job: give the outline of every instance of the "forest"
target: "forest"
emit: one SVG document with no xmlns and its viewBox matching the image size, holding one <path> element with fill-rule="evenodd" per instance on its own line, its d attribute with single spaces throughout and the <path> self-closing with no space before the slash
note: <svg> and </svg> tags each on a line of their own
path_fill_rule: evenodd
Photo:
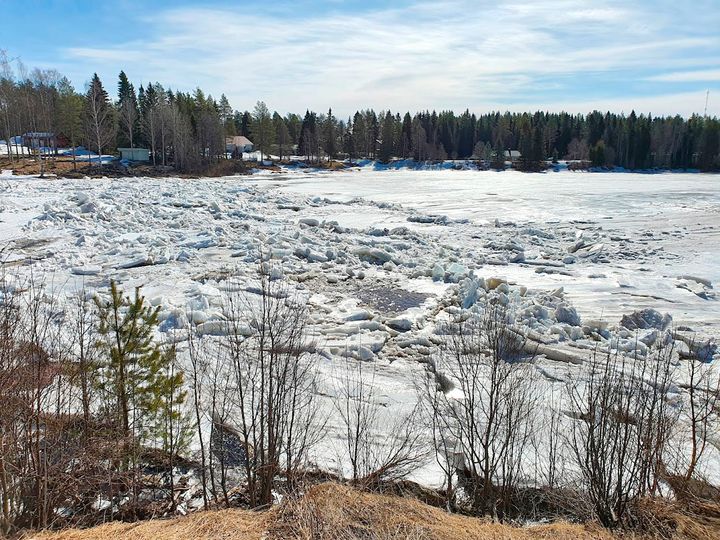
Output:
<svg viewBox="0 0 720 540">
<path fill-rule="evenodd" d="M 71 148 L 82 145 L 98 154 L 113 154 L 118 147 L 149 148 L 153 165 L 173 166 L 178 171 L 199 172 L 227 157 L 225 137 L 237 135 L 248 136 L 262 155 L 274 155 L 282 161 L 290 156 L 313 163 L 336 159 L 389 161 L 396 158 L 429 161 L 452 159 L 473 159 L 502 169 L 507 150 L 519 150 L 521 157 L 514 166 L 521 170 L 540 170 L 548 161 L 571 160 L 595 167 L 638 170 L 655 169 L 697 169 L 708 172 L 720 170 L 720 121 L 715 117 L 658 116 L 594 111 L 586 115 L 544 112 L 525 113 L 492 111 L 483 113 L 443 111 L 395 112 L 388 110 L 361 109 L 346 119 L 338 118 L 332 111 L 279 114 L 260 101 L 250 110 L 235 109 L 223 93 L 218 100 L 198 87 L 192 93 L 169 89 L 158 83 L 134 86 L 123 71 L 119 74 L 114 97 L 95 73 L 83 93 L 75 89 L 68 79 L 55 70 L 34 69 L 29 71 L 19 61 L 11 62 L 4 53 L 0 57 L 0 138 L 8 141 L 27 132 L 48 132 L 61 134 Z M 8 150 L 10 160 L 20 156 L 10 144 Z"/>
</svg>

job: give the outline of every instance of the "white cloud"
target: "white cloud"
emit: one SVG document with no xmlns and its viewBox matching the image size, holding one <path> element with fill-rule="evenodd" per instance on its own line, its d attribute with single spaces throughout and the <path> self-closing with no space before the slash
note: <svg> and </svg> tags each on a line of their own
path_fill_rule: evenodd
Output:
<svg viewBox="0 0 720 540">
<path fill-rule="evenodd" d="M 720 81 L 720 69 L 710 69 L 708 70 L 686 71 L 668 73 L 649 77 L 648 80 L 663 82 L 695 82 Z"/>
<path fill-rule="evenodd" d="M 111 47 L 85 47 L 66 50 L 71 59 L 112 78 L 123 68 L 133 80 L 158 80 L 174 88 L 187 90 L 199 86 L 217 97 L 223 91 L 236 108 L 249 108 L 259 98 L 280 111 L 298 111 L 306 107 L 321 110 L 331 105 L 341 116 L 366 106 L 397 110 L 478 108 L 492 103 L 498 106 L 534 93 L 542 109 L 543 90 L 557 93 L 572 82 L 560 82 L 561 77 L 639 69 L 685 69 L 697 67 L 691 51 L 718 48 L 719 36 L 681 35 L 669 39 L 656 28 L 636 23 L 648 15 L 619 2 L 591 8 L 581 0 L 543 0 L 508 4 L 467 2 L 423 3 L 401 9 L 395 8 L 345 16 L 338 10 L 310 17 L 281 18 L 238 10 L 179 8 L 147 16 L 148 38 Z"/>
</svg>

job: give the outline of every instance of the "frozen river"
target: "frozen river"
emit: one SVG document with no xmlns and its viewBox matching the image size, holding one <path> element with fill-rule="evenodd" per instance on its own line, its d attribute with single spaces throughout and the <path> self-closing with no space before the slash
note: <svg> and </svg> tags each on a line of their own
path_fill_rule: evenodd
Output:
<svg viewBox="0 0 720 540">
<path fill-rule="evenodd" d="M 570 274 L 533 274 L 536 269 L 516 264 L 495 272 L 530 285 L 541 287 L 563 286 L 580 310 L 587 315 L 607 317 L 612 320 L 628 310 L 651 306 L 673 313 L 676 319 L 703 327 L 720 325 L 720 302 L 705 299 L 684 288 L 678 277 L 693 276 L 718 284 L 720 278 L 720 176 L 707 174 L 560 173 L 528 174 L 513 172 L 374 170 L 366 168 L 358 171 L 335 173 L 294 173 L 272 176 L 259 185 L 271 184 L 284 193 L 322 197 L 345 202 L 358 197 L 377 202 L 399 204 L 406 208 L 459 220 L 467 219 L 469 224 L 453 224 L 445 229 L 434 227 L 436 234 L 445 241 L 454 241 L 459 232 L 492 226 L 496 222 L 598 231 L 605 249 L 614 253 L 596 261 L 579 259 Z M 393 216 L 348 212 L 343 208 L 328 215 L 342 224 L 368 226 L 398 225 Z M 537 246 L 530 246 L 537 256 L 543 252 L 541 238 Z"/>
<path fill-rule="evenodd" d="M 245 272 L 255 264 L 253 250 L 272 250 L 290 274 L 312 269 L 328 275 L 358 268 L 398 285 L 434 291 L 443 282 L 457 282 L 463 273 L 455 266 L 453 276 L 438 274 L 437 266 L 447 269 L 453 262 L 480 277 L 500 277 L 531 288 L 552 290 L 561 287 L 583 317 L 604 319 L 613 324 L 624 313 L 649 306 L 672 315 L 676 323 L 714 333 L 720 326 L 720 302 L 714 288 L 720 280 L 720 178 L 715 175 L 691 174 L 571 173 L 524 174 L 513 172 L 378 170 L 368 167 L 336 172 L 285 170 L 281 173 L 258 173 L 248 177 L 188 180 L 168 179 L 62 180 L 0 176 L 0 244 L 8 246 L 5 257 L 33 262 L 32 269 L 52 273 L 56 282 L 106 282 L 110 275 L 145 285 L 175 307 L 185 307 L 194 291 L 195 277 L 232 266 Z M 391 250 L 391 264 L 371 259 L 355 252 L 362 246 Z M 320 228 L 301 223 L 302 218 L 318 219 Z M 327 252 L 334 249 L 348 256 L 327 258 Z M 387 235 L 393 228 L 410 234 Z M 168 278 L 176 281 L 175 288 L 166 286 Z M 308 258 L 303 250 L 321 255 Z"/>
<path fill-rule="evenodd" d="M 309 306 L 308 332 L 316 346 L 322 378 L 322 396 L 331 411 L 338 370 L 347 356 L 372 363 L 379 370 L 372 380 L 387 415 L 412 410 L 417 402 L 416 382 L 443 341 L 445 322 L 461 313 L 480 313 L 491 301 L 509 304 L 516 327 L 547 347 L 534 363 L 547 404 L 554 408 L 568 381 L 579 384 L 584 374 L 579 365 L 596 349 L 645 356 L 667 328 L 628 327 L 620 318 L 647 307 L 672 316 L 674 327 L 691 336 L 716 337 L 720 330 L 720 298 L 715 287 L 720 283 L 720 177 L 696 174 L 591 174 L 570 172 L 531 174 L 466 171 L 378 171 L 368 168 L 327 173 L 290 170 L 216 179 L 139 178 L 66 180 L 0 175 L 0 273 L 11 286 L 23 286 L 30 277 L 43 280 L 60 296 L 82 289 L 105 291 L 112 277 L 127 291 L 140 284 L 149 303 L 160 308 L 161 332 L 194 330 L 212 340 L 227 331 L 226 297 L 236 293 L 256 295 L 258 263 L 265 261 Z M 333 460 L 342 444 L 342 428 L 332 416 L 319 456 L 330 467 L 344 467 Z M 442 478 L 431 461 L 412 476 L 431 485 Z M 720 473 L 720 454 L 716 452 L 708 465 L 714 476 Z M 549 349 L 581 360 L 558 360 Z"/>
</svg>

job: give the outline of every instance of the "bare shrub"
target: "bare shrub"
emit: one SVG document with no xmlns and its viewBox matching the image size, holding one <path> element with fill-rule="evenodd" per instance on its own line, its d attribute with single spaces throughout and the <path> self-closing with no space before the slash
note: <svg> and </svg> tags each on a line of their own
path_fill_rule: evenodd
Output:
<svg viewBox="0 0 720 540">
<path fill-rule="evenodd" d="M 489 305 L 481 317 L 451 323 L 446 330 L 447 339 L 436 365 L 436 370 L 447 375 L 454 386 L 452 390 L 436 388 L 432 383 L 427 394 L 436 448 L 443 461 L 449 493 L 455 493 L 452 483 L 454 478 L 466 495 L 470 506 L 474 512 L 503 518 L 512 511 L 512 497 L 526 474 L 522 457 L 529 444 L 533 429 L 533 411 L 538 401 L 533 388 L 533 369 L 527 358 L 525 341 L 511 326 L 507 308 L 500 305 Z"/>
<path fill-rule="evenodd" d="M 258 273 L 259 287 L 248 294 L 234 294 L 229 297 L 226 311 L 228 332 L 225 342 L 233 385 L 230 398 L 232 409 L 228 421 L 235 426 L 246 452 L 245 469 L 250 506 L 255 507 L 272 503 L 276 477 L 283 473 L 291 490 L 311 447 L 320 437 L 322 426 L 316 391 L 316 371 L 310 345 L 306 336 L 307 311 L 303 302 L 290 296 L 287 287 L 280 281 L 271 281 L 269 271 L 261 267 Z"/>
<path fill-rule="evenodd" d="M 373 363 L 368 368 L 364 362 L 349 358 L 340 369 L 340 374 L 336 382 L 336 398 L 333 405 L 341 420 L 341 428 L 343 432 L 343 448 L 340 461 L 349 461 L 352 467 L 351 481 L 369 488 L 378 488 L 385 482 L 401 480 L 419 467 L 428 456 L 430 449 L 422 435 L 419 401 L 410 411 L 398 414 L 392 401 L 386 404 L 379 396 L 376 383 L 377 365 Z"/>
<path fill-rule="evenodd" d="M 625 356 L 617 354 L 595 355 L 587 364 L 584 383 L 576 382 L 567 385 L 568 393 L 577 419 L 570 434 L 570 444 L 575 464 L 581 473 L 584 486 L 592 503 L 597 519 L 606 527 L 615 527 L 625 522 L 628 506 L 643 495 L 658 492 L 658 480 L 671 431 L 675 418 L 666 401 L 666 395 L 672 376 L 672 348 L 660 347 L 646 358 Z"/>
<path fill-rule="evenodd" d="M 684 469 L 683 475 L 686 482 L 698 477 L 699 467 L 706 452 L 708 443 L 712 437 L 717 435 L 717 425 L 719 417 L 720 397 L 720 373 L 714 365 L 696 357 L 689 357 L 684 360 L 684 372 L 686 383 L 683 385 L 687 392 L 687 398 L 682 404 L 681 416 L 687 426 L 686 435 L 690 442 L 690 454 L 679 459 L 679 466 Z"/>
</svg>

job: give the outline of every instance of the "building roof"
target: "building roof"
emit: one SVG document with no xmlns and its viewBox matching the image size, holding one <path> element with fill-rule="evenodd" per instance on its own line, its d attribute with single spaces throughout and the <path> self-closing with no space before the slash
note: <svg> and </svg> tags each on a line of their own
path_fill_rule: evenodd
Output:
<svg viewBox="0 0 720 540">
<path fill-rule="evenodd" d="M 27 132 L 22 135 L 22 137 L 27 138 L 51 138 L 55 136 L 54 133 L 50 132 Z"/>
<path fill-rule="evenodd" d="M 252 141 L 250 141 L 247 137 L 243 136 L 235 136 L 231 137 L 226 137 L 226 144 L 233 144 L 237 146 L 242 146 L 253 145 Z"/>
<path fill-rule="evenodd" d="M 505 157 L 521 157 L 521 155 L 520 151 L 516 150 L 505 150 L 504 153 Z"/>
</svg>

